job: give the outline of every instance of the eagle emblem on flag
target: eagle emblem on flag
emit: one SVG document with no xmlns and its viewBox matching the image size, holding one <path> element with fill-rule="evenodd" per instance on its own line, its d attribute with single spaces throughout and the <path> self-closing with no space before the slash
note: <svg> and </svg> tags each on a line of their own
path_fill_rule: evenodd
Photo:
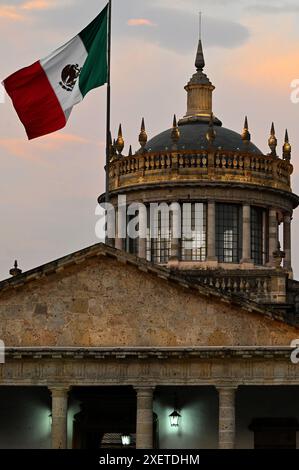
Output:
<svg viewBox="0 0 299 470">
<path fill-rule="evenodd" d="M 74 88 L 78 78 L 82 70 L 82 66 L 81 69 L 78 64 L 74 64 L 76 65 L 67 65 L 62 71 L 61 76 L 61 80 L 59 84 L 62 88 L 70 92 L 73 91 Z"/>
</svg>

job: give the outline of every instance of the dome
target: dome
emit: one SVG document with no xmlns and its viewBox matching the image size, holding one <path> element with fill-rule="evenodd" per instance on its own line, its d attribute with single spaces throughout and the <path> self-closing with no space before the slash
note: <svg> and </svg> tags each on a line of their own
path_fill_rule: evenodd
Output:
<svg viewBox="0 0 299 470">
<path fill-rule="evenodd" d="M 180 138 L 177 145 L 178 150 L 208 150 L 210 144 L 209 143 L 206 138 L 209 127 L 208 123 L 198 122 L 190 123 L 179 126 L 180 134 Z M 224 127 L 215 126 L 216 137 L 214 142 L 213 147 L 228 151 L 245 151 L 257 154 L 263 154 L 252 142 L 243 142 L 242 137 L 240 134 Z M 172 129 L 168 129 L 154 137 L 147 142 L 146 149 L 149 152 L 159 152 L 172 149 L 173 145 L 173 142 L 171 137 Z"/>
</svg>

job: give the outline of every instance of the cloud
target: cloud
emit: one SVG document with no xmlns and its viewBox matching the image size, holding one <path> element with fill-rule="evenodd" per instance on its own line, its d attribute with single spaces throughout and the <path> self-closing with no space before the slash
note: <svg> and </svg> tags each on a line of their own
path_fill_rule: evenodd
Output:
<svg viewBox="0 0 299 470">
<path fill-rule="evenodd" d="M 43 10 L 55 7 L 57 3 L 53 1 L 49 0 L 30 0 L 26 2 L 22 4 L 21 4 L 20 8 L 24 10 Z"/>
<path fill-rule="evenodd" d="M 268 28 L 260 22 L 255 19 L 252 25 L 253 37 L 251 41 L 242 48 L 242 51 L 234 51 L 225 69 L 227 73 L 229 68 L 234 77 L 251 86 L 262 89 L 271 90 L 271 93 L 276 92 L 284 93 L 287 98 L 289 98 L 291 81 L 298 76 L 299 51 L 296 40 L 285 42 L 284 38 L 291 34 L 292 29 L 291 20 L 283 23 L 280 27 L 280 35 L 273 35 L 270 24 Z M 230 64 L 239 64 L 232 70 Z"/>
<path fill-rule="evenodd" d="M 131 26 L 155 26 L 157 25 L 150 20 L 143 18 L 137 18 L 135 19 L 129 19 L 128 21 L 128 25 Z"/>
<path fill-rule="evenodd" d="M 174 9 L 158 9 L 151 5 L 145 12 L 151 18 L 150 22 L 156 26 L 155 28 L 136 28 L 128 27 L 133 25 L 132 20 L 125 19 L 128 26 L 125 34 L 130 37 L 138 40 L 142 39 L 148 42 L 158 44 L 160 47 L 180 53 L 193 52 L 197 45 L 198 31 L 198 16 L 192 12 Z M 247 42 L 250 36 L 249 28 L 236 21 L 206 15 L 204 23 L 203 34 L 205 46 L 214 46 L 228 48 L 235 48 Z M 116 33 L 123 30 L 123 22 L 126 12 L 121 12 L 116 20 L 117 24 Z M 145 16 L 140 18 L 142 22 L 136 24 L 150 25 L 142 21 Z"/>
<path fill-rule="evenodd" d="M 0 19 L 2 18 L 8 20 L 16 21 L 20 21 L 24 19 L 24 16 L 19 12 L 17 7 L 16 6 L 4 5 L 0 5 Z"/>
<path fill-rule="evenodd" d="M 38 160 L 31 152 L 26 144 L 23 139 L 11 138 L 1 138 L 0 141 L 0 147 L 7 151 L 10 155 L 26 160 L 33 162 L 35 162 Z"/>
<path fill-rule="evenodd" d="M 63 146 L 73 144 L 87 144 L 91 143 L 89 140 L 77 135 L 62 133 L 55 133 L 39 139 L 35 141 L 29 142 L 21 138 L 0 138 L 0 146 L 11 155 L 22 159 L 37 163 L 42 163 L 43 159 L 41 155 L 42 152 L 51 152 L 61 150 Z"/>
<path fill-rule="evenodd" d="M 58 1 L 54 0 L 28 0 L 19 4 L 11 5 L 6 4 L 0 5 L 0 19 L 2 18 L 13 21 L 20 21 L 28 19 L 28 12 L 37 11 L 48 10 L 56 8 L 59 6 L 66 6 L 72 0 L 65 1 L 65 5 L 61 5 Z"/>
</svg>

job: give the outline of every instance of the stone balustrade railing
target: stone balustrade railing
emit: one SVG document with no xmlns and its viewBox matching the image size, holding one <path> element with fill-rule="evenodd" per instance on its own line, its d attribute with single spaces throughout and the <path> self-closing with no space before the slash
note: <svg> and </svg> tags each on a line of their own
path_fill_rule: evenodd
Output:
<svg viewBox="0 0 299 470">
<path fill-rule="evenodd" d="M 211 151 L 201 150 L 203 151 L 167 151 L 159 153 L 142 153 L 127 157 L 120 156 L 110 163 L 110 190 L 142 184 L 152 184 L 162 182 L 181 181 L 195 182 L 200 180 L 225 181 L 230 181 L 254 184 L 290 191 L 290 177 L 293 171 L 293 167 L 288 161 L 277 158 L 271 156 L 240 152 L 232 152 L 215 150 Z"/>
<path fill-rule="evenodd" d="M 231 275 L 227 274 L 213 273 L 204 273 L 195 276 L 200 283 L 212 288 L 216 288 L 224 293 L 231 293 L 264 303 L 270 302 L 271 298 L 270 296 L 271 290 L 271 276 L 255 275 L 251 277 L 247 270 L 243 275 L 232 273 Z"/>
</svg>

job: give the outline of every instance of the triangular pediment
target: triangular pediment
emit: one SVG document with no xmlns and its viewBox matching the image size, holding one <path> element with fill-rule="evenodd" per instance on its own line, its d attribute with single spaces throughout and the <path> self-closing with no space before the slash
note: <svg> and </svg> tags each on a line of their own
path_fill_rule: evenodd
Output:
<svg viewBox="0 0 299 470">
<path fill-rule="evenodd" d="M 100 244 L 86 249 L 0 283 L 0 337 L 8 346 L 110 347 L 168 347 L 255 346 L 288 346 L 299 334 L 297 326 L 286 323 L 280 315 L 272 312 L 255 303 L 231 296 L 224 296 L 217 291 L 187 281 L 183 278 L 172 274 L 169 270 L 155 266 L 143 260 Z"/>
</svg>

